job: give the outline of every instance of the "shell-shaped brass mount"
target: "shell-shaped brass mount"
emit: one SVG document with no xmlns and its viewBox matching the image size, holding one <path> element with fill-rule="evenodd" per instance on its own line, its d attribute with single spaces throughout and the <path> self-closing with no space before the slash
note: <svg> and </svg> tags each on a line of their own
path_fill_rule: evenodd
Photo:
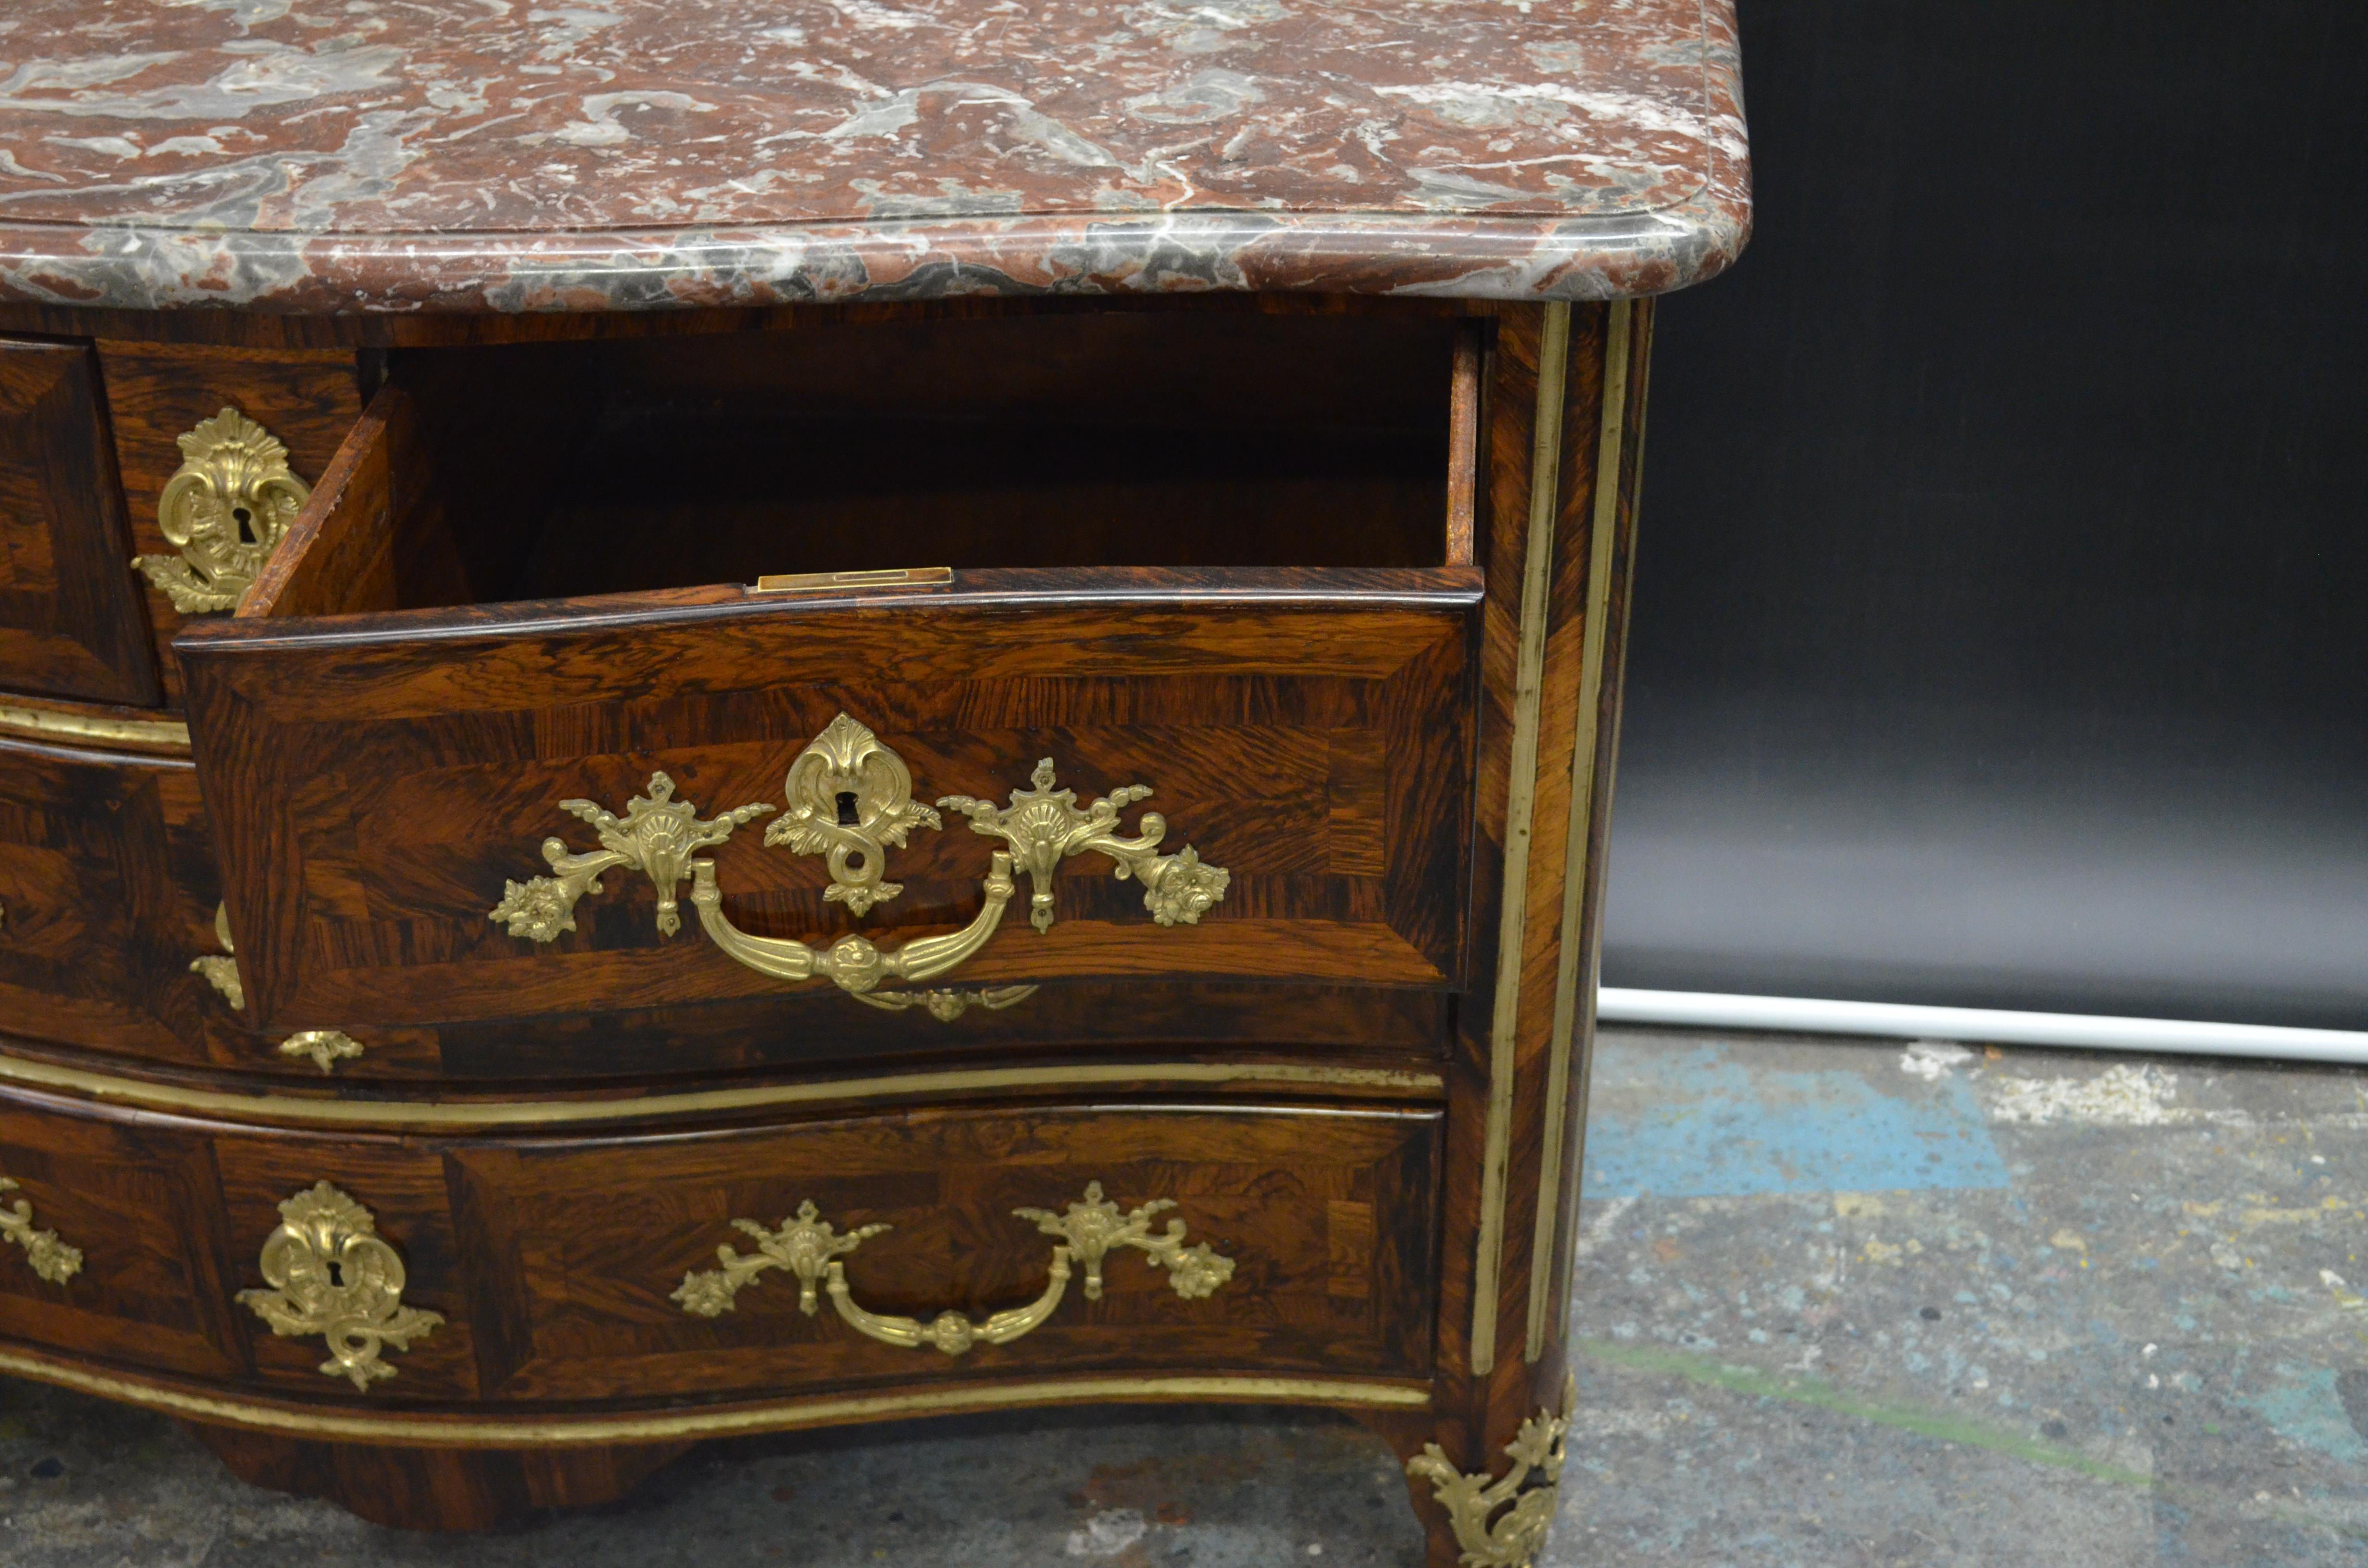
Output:
<svg viewBox="0 0 2368 1568">
<path fill-rule="evenodd" d="M 1167 825 L 1160 813 L 1145 812 L 1139 820 L 1140 836 L 1127 839 L 1118 830 L 1120 810 L 1154 793 L 1149 786 L 1127 785 L 1080 808 L 1073 790 L 1055 790 L 1055 764 L 1047 756 L 1037 763 L 1029 790 L 1014 790 L 1006 807 L 963 795 L 941 798 L 938 806 L 970 817 L 973 832 L 1005 839 L 1031 885 L 1030 924 L 1042 934 L 1055 923 L 1053 880 L 1062 859 L 1092 851 L 1110 858 L 1117 879 L 1135 878 L 1144 888 L 1144 904 L 1160 926 L 1197 924 L 1201 915 L 1223 899 L 1230 884 L 1230 872 L 1202 861 L 1190 844 L 1171 857 L 1156 853 Z"/>
<path fill-rule="evenodd" d="M 902 1347 L 929 1346 L 953 1358 L 979 1344 L 1005 1344 L 1030 1333 L 1050 1317 L 1064 1297 L 1075 1263 L 1085 1267 L 1087 1299 L 1101 1298 L 1103 1260 L 1113 1247 L 1139 1249 L 1152 1266 L 1166 1268 L 1171 1289 L 1187 1301 L 1205 1298 L 1231 1278 L 1235 1264 L 1203 1243 L 1187 1247 L 1184 1221 L 1170 1219 L 1163 1233 L 1151 1233 L 1153 1216 L 1177 1206 L 1172 1200 L 1155 1199 L 1123 1214 L 1092 1181 L 1081 1201 L 1071 1202 L 1062 1213 L 1024 1207 L 1013 1212 L 1060 1241 L 1052 1250 L 1046 1286 L 1035 1300 L 975 1322 L 951 1309 L 928 1321 L 872 1312 L 855 1303 L 841 1258 L 891 1226 L 875 1223 L 841 1233 L 807 1200 L 777 1231 L 741 1218 L 733 1227 L 757 1239 L 757 1252 L 744 1255 L 727 1244 L 718 1246 L 719 1269 L 689 1272 L 671 1298 L 694 1315 L 714 1318 L 734 1308 L 737 1292 L 768 1269 L 784 1268 L 800 1279 L 800 1309 L 810 1316 L 818 1311 L 817 1284 L 827 1292 L 839 1317 L 866 1336 Z"/>
<path fill-rule="evenodd" d="M 258 1267 L 270 1288 L 241 1290 L 237 1298 L 281 1336 L 323 1335 L 330 1355 L 317 1369 L 325 1375 L 347 1378 L 358 1391 L 396 1374 L 381 1354 L 388 1346 L 404 1350 L 444 1323 L 439 1313 L 402 1304 L 407 1277 L 400 1255 L 377 1234 L 371 1211 L 324 1180 L 279 1204 L 281 1223 L 262 1244 Z"/>
<path fill-rule="evenodd" d="M 887 846 L 903 846 L 914 826 L 941 827 L 938 812 L 911 801 L 912 779 L 904 761 L 862 724 L 843 711 L 792 761 L 785 780 L 787 812 L 766 828 L 764 843 L 786 846 L 801 855 L 825 854 L 832 881 L 823 896 L 859 915 L 902 892 L 902 884 L 883 880 Z"/>
<path fill-rule="evenodd" d="M 159 494 L 157 525 L 177 554 L 134 556 L 131 562 L 183 616 L 232 610 L 292 524 L 310 494 L 309 486 L 290 471 L 285 446 L 233 406 L 228 406 L 176 438 L 184 460 Z"/>
</svg>

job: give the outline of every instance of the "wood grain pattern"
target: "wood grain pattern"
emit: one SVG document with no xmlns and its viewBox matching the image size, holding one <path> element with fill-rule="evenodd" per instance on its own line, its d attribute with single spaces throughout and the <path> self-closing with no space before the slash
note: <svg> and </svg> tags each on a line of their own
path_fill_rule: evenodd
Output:
<svg viewBox="0 0 2368 1568">
<path fill-rule="evenodd" d="M 219 894 L 208 825 L 193 767 L 187 760 L 0 739 L 0 903 L 7 914 L 0 937 L 0 995 L 11 1033 L 163 1062 L 233 1067 L 254 1063 L 259 1047 L 239 1017 L 189 965 L 197 956 L 219 951 L 212 923 Z"/>
<path fill-rule="evenodd" d="M 0 1153 L 41 1217 L 86 1251 L 85 1271 L 63 1290 L 0 1266 L 0 1333 L 27 1343 L 286 1396 L 372 1407 L 516 1403 L 537 1412 L 648 1406 L 652 1402 L 1087 1372 L 1227 1371 L 1421 1379 L 1429 1369 L 1440 1118 L 1435 1107 L 1141 1104 L 923 1110 L 752 1127 L 591 1137 L 424 1139 L 273 1132 L 180 1119 L 162 1120 L 15 1093 L 0 1098 Z M 977 1315 L 1034 1297 L 1043 1287 L 1052 1242 L 1013 1208 L 1064 1210 L 1097 1180 L 1122 1209 L 1171 1199 L 1189 1235 L 1235 1260 L 1234 1276 L 1211 1296 L 1187 1301 L 1138 1253 L 1112 1251 L 1098 1302 L 1077 1282 L 1050 1321 L 1019 1341 L 951 1359 L 861 1337 L 830 1312 L 806 1317 L 786 1276 L 743 1288 L 735 1310 L 713 1320 L 689 1315 L 670 1297 L 688 1271 L 710 1267 L 738 1217 L 776 1223 L 809 1199 L 837 1224 L 892 1223 L 848 1261 L 858 1300 L 871 1310 L 928 1317 L 949 1307 Z M 318 1336 L 278 1336 L 233 1298 L 262 1282 L 256 1258 L 286 1199 L 324 1179 L 359 1201 L 406 1266 L 405 1302 L 446 1320 L 387 1360 L 395 1375 L 363 1396 L 322 1374 Z"/>
<path fill-rule="evenodd" d="M 131 705 L 154 704 L 161 691 L 147 624 L 128 562 L 131 549 L 92 351 L 84 344 L 0 337 L 0 688 Z"/>
<path fill-rule="evenodd" d="M 240 1378 L 249 1369 L 213 1265 L 222 1231 L 208 1145 L 188 1130 L 48 1114 L 36 1104 L 0 1102 L 0 1171 L 19 1184 L 5 1201 L 31 1203 L 36 1223 L 83 1252 L 83 1267 L 61 1284 L 40 1279 L 14 1245 L 0 1249 L 0 1336 L 71 1349 L 83 1355 L 151 1369 L 220 1379 Z"/>
<path fill-rule="evenodd" d="M 1449 433 L 1422 564 L 1403 541 L 1330 564 L 1290 564 L 1264 540 L 1289 514 L 1247 459 L 1225 477 L 1237 498 L 1166 565 L 1086 564 L 1110 540 L 1102 482 L 1033 475 L 1048 529 L 1024 567 L 972 556 L 994 510 L 968 499 L 915 525 L 958 569 L 951 588 L 754 600 L 719 571 L 808 565 L 781 518 L 814 517 L 842 549 L 880 495 L 815 486 L 809 514 L 749 499 L 761 462 L 726 451 L 678 508 L 616 460 L 586 465 L 586 431 L 659 430 L 668 403 L 725 393 L 777 411 L 870 326 L 920 364 L 934 324 L 991 324 L 980 345 L 1058 319 L 1067 349 L 1022 366 L 1013 398 L 1059 403 L 1063 369 L 1207 317 L 1254 362 L 1265 316 L 1326 316 L 1323 301 L 991 301 L 516 323 L 152 323 L 189 362 L 351 377 L 360 342 L 399 343 L 370 410 L 320 382 L 318 408 L 352 438 L 316 469 L 316 501 L 240 613 L 183 631 L 197 765 L 0 744 L 0 875 L 23 891 L 133 884 L 183 922 L 210 917 L 204 780 L 251 989 L 277 1029 L 319 1025 L 366 1034 L 370 1052 L 316 1092 L 603 1095 L 915 1069 L 1212 1058 L 1420 1067 L 1447 1080 L 1441 1099 L 1238 1084 L 1185 1096 L 1121 1084 L 1087 1107 L 1040 1084 L 870 1114 L 770 1106 L 595 1132 L 340 1134 L 142 1116 L 204 1158 L 171 1166 L 208 1214 L 184 1271 L 199 1296 L 248 1286 L 278 1200 L 325 1175 L 371 1208 L 447 1327 L 400 1356 L 393 1410 L 620 1410 L 923 1386 L 944 1358 L 865 1341 L 771 1278 L 722 1320 L 689 1319 L 665 1296 L 745 1215 L 776 1222 L 805 1195 L 843 1223 L 888 1220 L 848 1272 L 875 1311 L 985 1312 L 1042 1287 L 1044 1241 L 1008 1210 L 1064 1204 L 1094 1177 L 1123 1204 L 1157 1194 L 1243 1267 L 1210 1301 L 1181 1303 L 1134 1257 L 1113 1258 L 1110 1297 L 952 1368 L 953 1379 L 1339 1372 L 1429 1389 L 1429 1407 L 1373 1418 L 1403 1457 L 1436 1440 L 1461 1469 L 1497 1474 L 1519 1422 L 1560 1400 L 1574 1174 L 1545 1258 L 1532 1258 L 1554 1064 L 1565 1063 L 1565 1131 L 1583 1124 L 1588 1010 L 1554 1007 L 1565 963 L 1593 982 L 1640 441 L 1598 475 L 1609 312 L 1572 308 L 1559 433 L 1538 444 L 1543 307 L 1402 304 L 1448 368 L 1417 399 L 1375 391 L 1358 420 L 1420 403 Z M 1005 795 L 1046 752 L 1082 797 L 1148 782 L 1170 835 L 1235 873 L 1230 897 L 1198 927 L 1161 931 L 1099 861 L 1069 862 L 1051 937 L 1014 921 L 955 983 L 1042 983 L 1028 1003 L 953 1021 L 871 1010 L 824 985 L 785 992 L 722 958 L 696 929 L 660 938 L 645 879 L 612 876 L 552 949 L 511 939 L 484 915 L 548 835 L 590 846 L 558 799 L 622 804 L 660 767 L 707 812 L 779 796 L 788 759 L 842 708 L 874 727 L 912 765 L 917 794 Z M 0 991 L 33 1010 L 51 1060 L 118 1051 L 191 1085 L 286 1081 L 236 1019 L 183 1031 L 120 999 L 189 957 L 96 898 L 26 951 L 102 953 L 88 996 L 0 955 Z M 391 1522 L 481 1524 L 616 1484 L 662 1452 L 595 1454 L 564 1473 L 517 1451 L 464 1463 L 410 1449 L 338 1449 L 224 1439 L 241 1473 L 379 1508 Z M 738 834 L 716 857 L 734 920 L 763 935 L 933 933 L 969 917 L 987 848 L 960 823 L 893 853 L 905 895 L 858 924 L 824 900 L 821 865 Z M 175 1374 L 336 1406 L 316 1350 L 232 1314 L 200 1332 L 222 1368 Z M 650 563 L 569 552 L 599 536 L 592 494 L 613 474 L 669 540 L 712 498 L 715 536 Z M 1543 463 L 1534 755 L 1515 779 L 1524 573 Z M 31 1136 L 127 1117 L 12 1088 Z M 1495 1242 L 1493 1358 L 1475 1375 L 1472 1335 L 1482 1232 Z M 1634 306 L 1624 418 L 1641 435 L 1650 309 Z M 1166 413 L 1205 407 L 1224 367 L 1184 355 Z M 0 1334 L 116 1364 L 83 1330 L 6 1322 Z M 1582 694 L 1594 691 L 1594 792 L 1573 815 Z M 1427 1485 L 1414 1487 L 1436 1568 L 1459 1555 Z M 593 368 L 664 392 L 629 420 Z M 1484 1176 L 1492 1095 L 1506 1130 L 1500 1200 Z M 1331 315 L 1385 335 L 1395 303 L 1368 301 Z M 1313 431 L 1283 381 L 1251 400 Z M 1508 854 L 1522 867 L 1520 920 L 1500 919 Z M 1600 605 L 1601 684 L 1588 672 L 1590 601 Z M 1518 842 L 1508 824 L 1517 781 L 1531 807 Z M 880 387 L 848 406 L 889 418 Z"/>
<path fill-rule="evenodd" d="M 689 933 L 668 941 L 655 932 L 646 881 L 626 878 L 578 906 L 579 931 L 541 949 L 485 919 L 507 881 L 541 872 L 535 845 L 570 827 L 557 801 L 586 797 L 620 809 L 661 767 L 706 812 L 773 798 L 794 754 L 841 710 L 857 714 L 905 758 L 922 799 L 957 792 L 1001 801 L 1049 754 L 1083 799 L 1133 781 L 1153 784 L 1172 835 L 1233 872 L 1232 892 L 1195 927 L 1153 926 L 1135 891 L 1087 859 L 1064 867 L 1058 926 L 1003 936 L 960 975 L 981 983 L 1144 974 L 1452 986 L 1460 973 L 1472 587 L 1467 572 L 1383 573 L 1383 592 L 1247 581 L 1232 590 L 1160 570 L 1111 574 L 1069 608 L 1051 583 L 1024 611 L 996 601 L 998 574 L 894 604 L 746 600 L 685 608 L 629 596 L 602 604 L 312 619 L 273 618 L 270 601 L 185 637 L 200 771 L 216 801 L 233 914 L 256 960 L 247 983 L 257 1017 L 273 1027 L 339 1027 L 357 1018 L 406 1025 L 747 998 L 778 989 Z M 717 851 L 729 916 L 758 934 L 805 936 L 844 928 L 817 861 L 765 849 L 753 831 Z M 868 926 L 899 936 L 957 926 L 975 910 L 987 847 L 960 824 L 894 853 L 890 871 L 908 891 Z M 1324 830 L 1337 809 L 1378 822 L 1384 852 L 1376 876 L 1366 833 L 1335 869 Z M 1335 770 L 1335 736 L 1371 734 L 1349 770 Z M 278 592 L 311 591 L 298 564 Z"/>
<path fill-rule="evenodd" d="M 178 703 L 181 677 L 169 644 L 184 620 L 163 594 L 147 587 L 127 565 L 132 553 L 174 553 L 157 526 L 156 505 L 164 486 L 184 460 L 176 438 L 225 406 L 235 406 L 287 446 L 293 472 L 309 483 L 318 480 L 359 415 L 361 403 L 357 358 L 351 350 L 250 347 L 146 341 L 147 332 L 103 340 L 97 345 L 131 534 L 123 571 L 147 606 L 166 701 Z"/>
</svg>

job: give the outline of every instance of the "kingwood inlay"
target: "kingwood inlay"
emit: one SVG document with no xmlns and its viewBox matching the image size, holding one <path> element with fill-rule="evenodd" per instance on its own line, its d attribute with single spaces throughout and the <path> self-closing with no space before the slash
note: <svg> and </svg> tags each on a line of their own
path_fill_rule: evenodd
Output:
<svg viewBox="0 0 2368 1568">
<path fill-rule="evenodd" d="M 1354 1410 L 1395 1449 L 1434 1568 L 1536 1568 L 1570 1431 L 1564 1312 L 1653 294 L 1717 272 L 1748 233 L 1748 187 L 1731 0 L 1586 0 L 1523 10 L 1319 0 L 1208 21 L 944 0 L 922 28 L 869 28 L 819 0 L 620 0 L 596 40 L 561 40 L 524 12 L 395 13 L 355 48 L 339 0 L 135 8 L 99 43 L 78 0 L 25 0 L 9 12 L 11 57 L 48 62 L 1 105 L 0 403 L 0 1369 L 174 1415 L 240 1475 L 404 1528 L 481 1528 L 614 1498 L 697 1440 L 775 1429 L 1087 1401 L 1293 1402 Z M 201 98 L 258 74 L 307 90 L 243 104 L 233 147 Z M 225 217 L 220 190 L 301 166 L 288 202 Z"/>
</svg>

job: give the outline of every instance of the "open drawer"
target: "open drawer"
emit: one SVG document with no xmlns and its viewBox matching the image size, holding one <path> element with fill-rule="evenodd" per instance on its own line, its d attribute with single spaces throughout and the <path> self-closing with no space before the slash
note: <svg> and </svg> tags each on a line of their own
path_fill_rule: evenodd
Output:
<svg viewBox="0 0 2368 1568">
<path fill-rule="evenodd" d="M 195 747 L 251 1008 L 272 1028 L 423 1024 L 708 1004 L 835 983 L 853 1000 L 913 987 L 1136 978 L 1270 980 L 1452 989 L 1463 983 L 1480 574 L 1471 563 L 1479 342 L 1454 318 L 1115 312 L 849 324 L 706 338 L 418 352 L 400 358 L 237 615 L 182 634 Z"/>
</svg>

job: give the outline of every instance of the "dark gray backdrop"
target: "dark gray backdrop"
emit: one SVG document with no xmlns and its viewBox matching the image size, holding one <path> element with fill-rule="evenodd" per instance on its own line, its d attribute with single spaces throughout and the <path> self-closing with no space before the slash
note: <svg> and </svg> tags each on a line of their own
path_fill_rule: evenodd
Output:
<svg viewBox="0 0 2368 1568">
<path fill-rule="evenodd" d="M 1613 834 L 1604 983 L 2368 1028 L 2368 6 L 2188 0 L 1741 0 L 1759 218 L 1753 244 L 1732 275 L 1661 304 L 1628 701 Z"/>
</svg>

